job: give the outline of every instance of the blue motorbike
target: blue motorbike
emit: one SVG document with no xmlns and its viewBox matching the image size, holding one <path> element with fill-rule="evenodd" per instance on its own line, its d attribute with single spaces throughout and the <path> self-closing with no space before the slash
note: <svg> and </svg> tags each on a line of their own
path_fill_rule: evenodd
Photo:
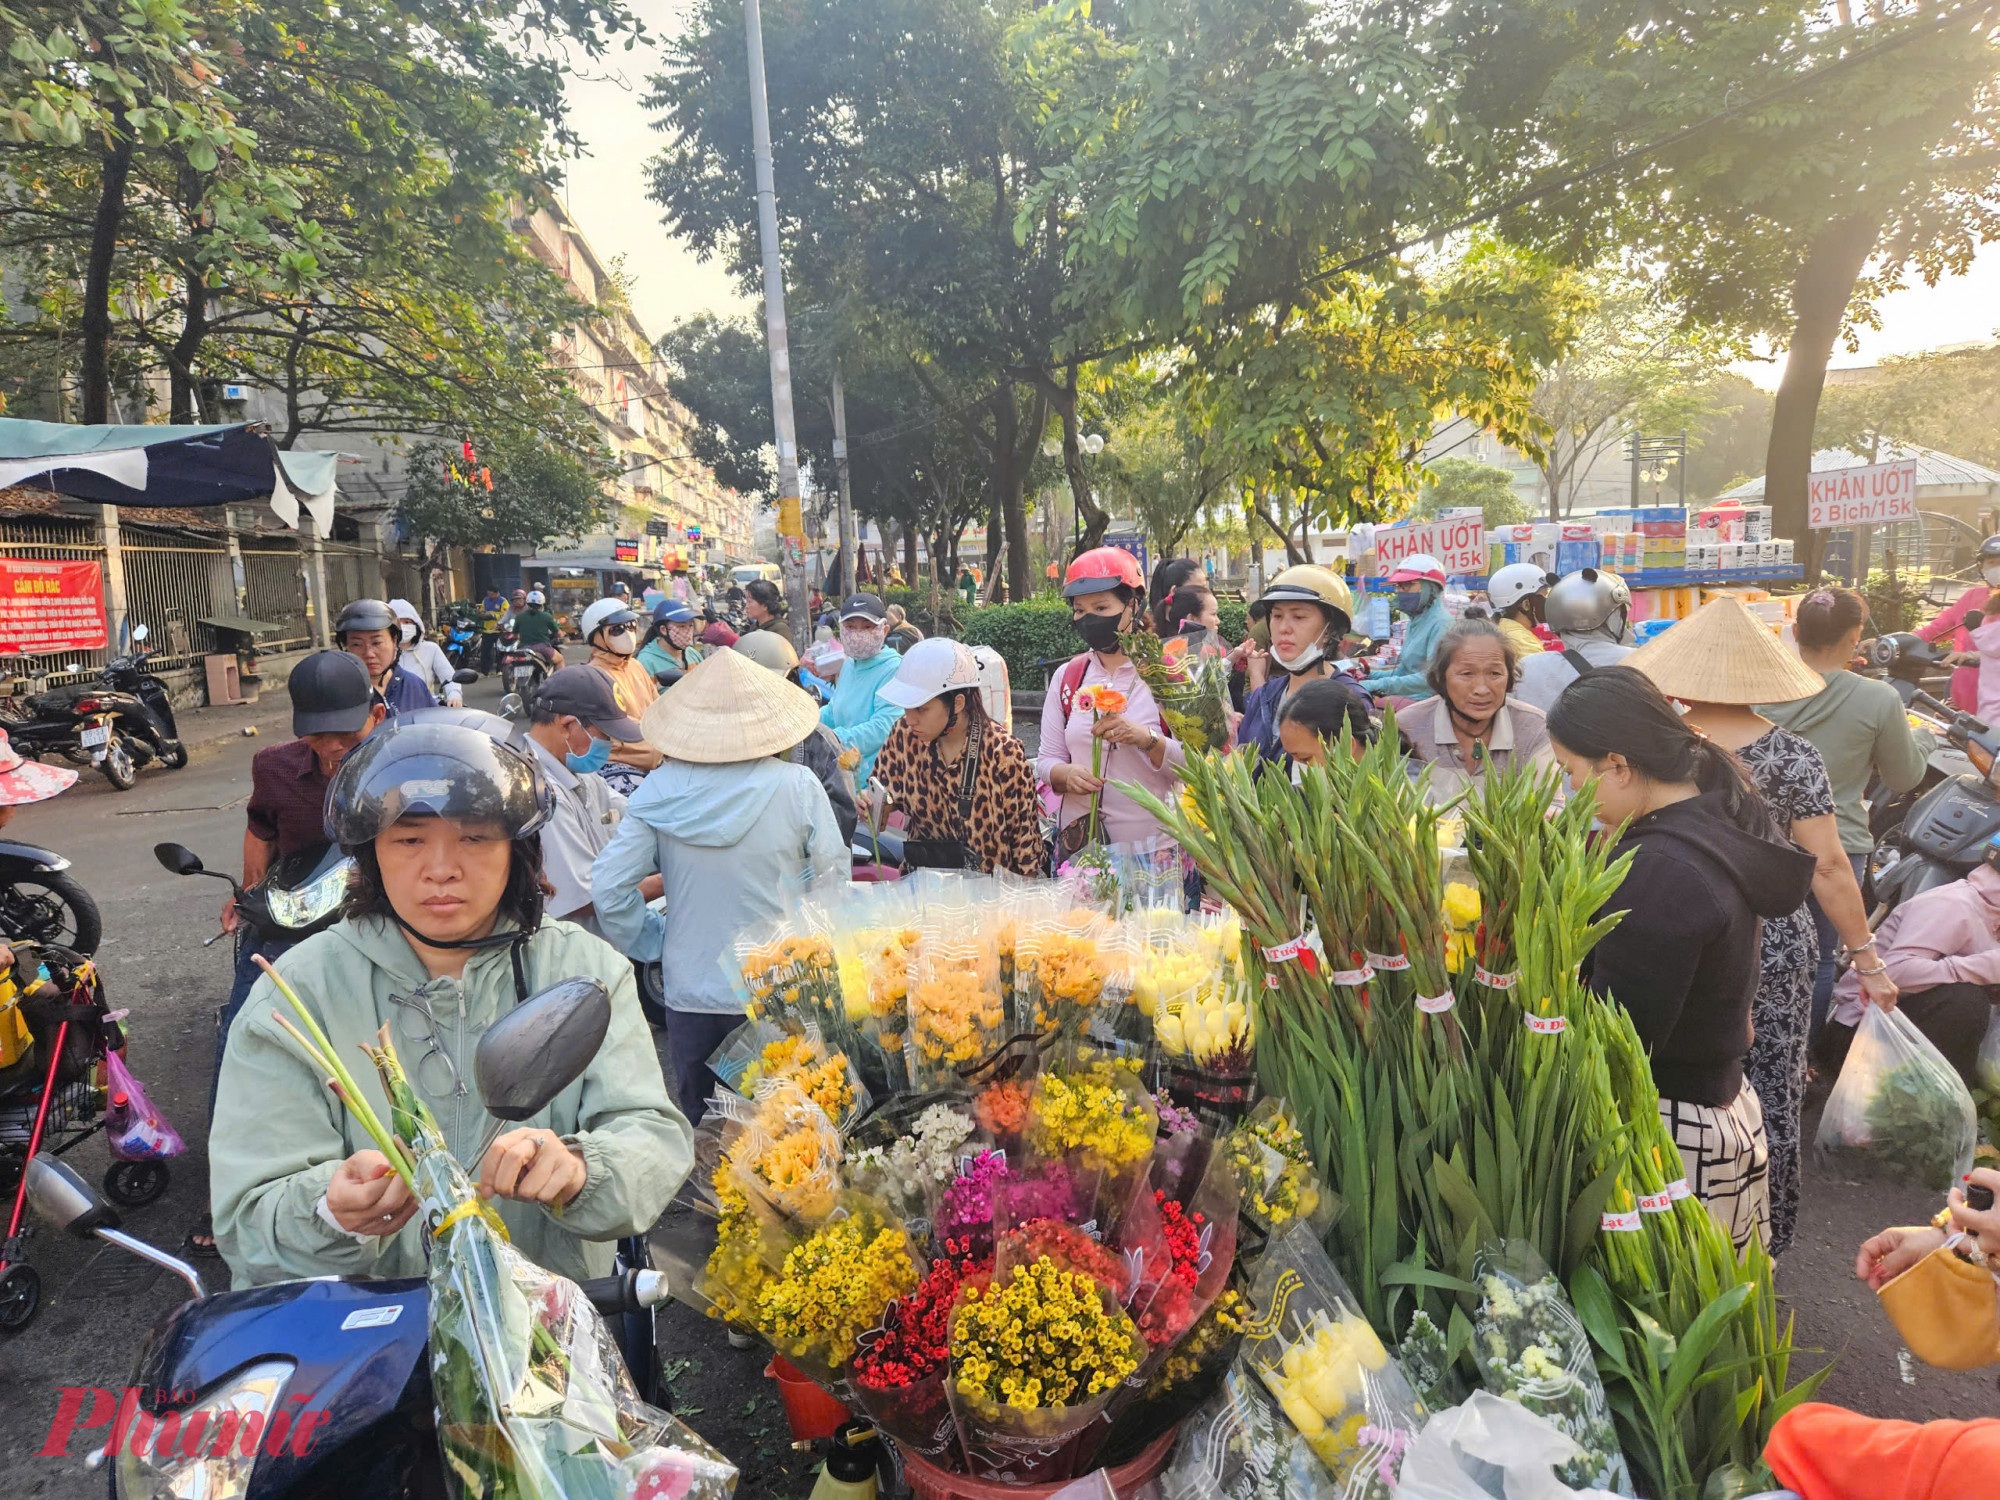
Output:
<svg viewBox="0 0 2000 1500">
<path fill-rule="evenodd" d="M 66 1164 L 44 1153 L 28 1163 L 27 1197 L 39 1220 L 71 1235 L 108 1241 L 181 1277 L 194 1295 L 149 1331 L 130 1383 L 146 1419 L 177 1418 L 178 1443 L 124 1443 L 115 1455 L 99 1450 L 85 1460 L 93 1470 L 109 1464 L 111 1500 L 354 1500 L 440 1500 L 449 1492 L 436 1431 L 428 1342 L 428 1286 L 422 1278 L 375 1280 L 326 1277 L 209 1294 L 194 1267 L 121 1231 L 116 1211 Z M 567 981 L 524 1002 L 482 1036 L 474 1057 L 481 1095 L 498 1122 L 530 1120 L 579 1076 L 601 1043 L 609 1020 L 608 995 L 593 981 Z M 644 1239 L 621 1240 L 614 1275 L 579 1284 L 584 1294 L 609 1320 L 642 1398 L 656 1403 L 661 1393 L 652 1312 L 667 1296 L 666 1277 L 650 1268 Z M 200 1417 L 205 1432 L 241 1431 L 255 1419 L 262 1443 L 223 1445 L 186 1439 Z"/>
</svg>

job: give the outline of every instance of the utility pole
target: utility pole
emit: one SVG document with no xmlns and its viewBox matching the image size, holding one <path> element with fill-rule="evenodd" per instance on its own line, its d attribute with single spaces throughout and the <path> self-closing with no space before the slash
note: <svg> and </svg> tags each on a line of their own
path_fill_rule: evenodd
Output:
<svg viewBox="0 0 2000 1500">
<path fill-rule="evenodd" d="M 777 219 L 759 0 L 744 0 L 757 202 L 763 265 L 767 331 L 779 488 L 778 529 L 788 602 L 788 614 L 794 648 L 803 653 L 811 635 L 803 554 L 805 537 L 801 502 L 781 259 Z"/>
<path fill-rule="evenodd" d="M 832 379 L 831 410 L 834 436 L 833 452 L 838 474 L 838 528 L 840 568 L 840 590 L 843 595 L 855 593 L 854 534 L 851 501 L 850 461 L 847 440 L 843 377 L 840 363 L 836 359 Z"/>
</svg>

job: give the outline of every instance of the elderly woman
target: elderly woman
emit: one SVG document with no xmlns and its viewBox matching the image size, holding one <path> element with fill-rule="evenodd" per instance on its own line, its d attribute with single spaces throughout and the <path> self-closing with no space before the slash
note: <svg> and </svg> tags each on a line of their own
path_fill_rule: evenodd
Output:
<svg viewBox="0 0 2000 1500">
<path fill-rule="evenodd" d="M 1397 723 L 1417 761 L 1431 765 L 1431 795 L 1445 801 L 1482 782 L 1489 768 L 1548 763 L 1551 758 L 1546 720 L 1542 711 L 1509 696 L 1520 675 L 1514 648 L 1490 619 L 1468 618 L 1455 623 L 1439 640 L 1425 677 L 1434 698 L 1408 707 Z"/>
<path fill-rule="evenodd" d="M 1810 697 L 1822 689 L 1822 679 L 1784 648 L 1741 601 L 1725 595 L 1634 652 L 1623 664 L 1642 672 L 1683 712 L 1683 723 L 1741 761 L 1781 834 L 1815 858 L 1812 892 L 1855 960 L 1868 997 L 1893 1008 L 1897 993 L 1878 954 L 1859 887 L 1841 845 L 1826 767 L 1814 746 L 1760 715 L 1751 705 Z M 1804 906 L 1762 923 L 1759 982 L 1752 1008 L 1753 1041 L 1744 1070 L 1759 1097 L 1770 1148 L 1771 1254 L 1782 1255 L 1793 1239 L 1799 1196 L 1800 1128 L 1818 947 L 1811 913 Z"/>
<path fill-rule="evenodd" d="M 545 918 L 539 831 L 550 815 L 551 794 L 534 758 L 508 743 L 509 722 L 477 711 L 436 708 L 406 714 L 379 729 L 344 758 L 326 796 L 326 830 L 358 863 L 343 919 L 278 958 L 280 972 L 344 1056 L 388 1027 L 416 1092 L 436 1114 L 448 1145 L 475 1173 L 520 1249 L 536 1263 L 575 1279 L 608 1274 L 616 1238 L 645 1231 L 658 1217 L 693 1164 L 689 1126 L 669 1100 L 638 1004 L 632 967 L 582 928 Z M 290 1010 L 269 976 L 258 980 L 228 1036 L 209 1145 L 214 1229 L 237 1288 L 317 1275 L 423 1276 L 429 1249 L 414 1197 L 274 1019 Z M 472 1059 L 482 1032 L 534 991 L 578 975 L 600 979 L 612 997 L 611 1031 L 580 1079 L 531 1119 L 505 1130 L 475 1159 L 489 1120 L 478 1102 Z M 357 1082 L 379 1115 L 389 1108 L 372 1069 L 355 1068 Z"/>
<path fill-rule="evenodd" d="M 636 961 L 660 961 L 666 985 L 668 1043 L 676 1098 L 690 1119 L 698 1119 L 715 1083 L 706 1060 L 742 1019 L 742 1005 L 717 963 L 736 932 L 789 910 L 806 881 L 849 878 L 849 856 L 826 792 L 812 770 L 784 757 L 818 726 L 818 712 L 810 696 L 737 650 L 724 650 L 698 665 L 645 712 L 640 728 L 664 761 L 629 800 L 618 830 L 593 863 L 591 885 L 604 938 Z M 664 909 L 655 911 L 641 898 L 640 881 L 657 872 L 664 879 Z"/>
</svg>

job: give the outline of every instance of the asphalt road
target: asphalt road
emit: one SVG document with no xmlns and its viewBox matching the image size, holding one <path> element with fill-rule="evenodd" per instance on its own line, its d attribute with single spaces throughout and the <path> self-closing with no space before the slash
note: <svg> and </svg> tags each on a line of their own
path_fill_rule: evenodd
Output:
<svg viewBox="0 0 2000 1500">
<path fill-rule="evenodd" d="M 59 800 L 23 811 L 9 834 L 64 851 L 104 911 L 105 937 L 99 958 L 114 1005 L 130 1007 L 131 1065 L 190 1141 L 163 1199 L 125 1216 L 131 1233 L 174 1248 L 203 1207 L 206 1190 L 204 1116 L 217 1006 L 229 987 L 229 945 L 206 947 L 223 893 L 217 882 L 169 876 L 150 856 L 152 844 L 169 839 L 189 845 L 216 867 L 232 867 L 239 856 L 251 754 L 289 733 L 283 693 L 253 709 L 217 710 L 188 716 L 193 763 L 181 772 L 147 770 L 134 791 L 118 795 L 92 773 Z M 79 1459 L 38 1456 L 63 1386 L 122 1386 L 144 1329 L 186 1295 L 171 1277 L 134 1277 L 128 1256 L 43 1232 L 30 1241 L 28 1258 L 44 1278 L 45 1306 L 38 1323 L 0 1348 L 0 1467 L 7 1496 L 99 1497 L 105 1478 L 85 1472 Z M 1881 1224 L 1918 1222 L 1935 1205 L 1923 1195 L 1861 1189 L 1809 1173 L 1799 1243 L 1780 1270 L 1780 1289 L 1797 1320 L 1798 1377 L 1834 1358 L 1822 1397 L 1875 1414 L 1916 1419 L 2000 1414 L 1992 1373 L 1951 1374 L 1908 1363 L 1873 1298 L 1851 1276 L 1855 1245 Z M 662 1347 L 678 1410 L 746 1470 L 741 1495 L 803 1495 L 811 1461 L 792 1453 L 759 1354 L 728 1350 L 714 1326 L 677 1307 L 661 1319 Z M 70 1159 L 92 1179 L 108 1164 L 101 1138 L 79 1146 Z M 498 691 L 489 680 L 468 692 L 475 706 L 492 706 Z M 203 1262 L 212 1287 L 220 1285 L 220 1263 Z M 256 740 L 239 735 L 246 722 L 263 730 Z"/>
</svg>

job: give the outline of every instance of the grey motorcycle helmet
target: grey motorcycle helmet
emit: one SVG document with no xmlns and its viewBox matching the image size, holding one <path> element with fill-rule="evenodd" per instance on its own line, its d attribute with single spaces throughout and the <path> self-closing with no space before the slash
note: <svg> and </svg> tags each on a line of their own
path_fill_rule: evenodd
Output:
<svg viewBox="0 0 2000 1500">
<path fill-rule="evenodd" d="M 1618 574 L 1587 567 L 1562 577 L 1549 591 L 1543 604 L 1546 625 L 1560 636 L 1602 634 L 1615 641 L 1625 637 L 1632 599 L 1628 585 Z"/>
<path fill-rule="evenodd" d="M 429 816 L 496 825 L 511 842 L 537 832 L 550 820 L 554 806 L 552 790 L 531 753 L 508 742 L 515 728 L 507 719 L 474 709 L 436 708 L 409 712 L 385 723 L 344 758 L 328 791 L 323 824 L 328 838 L 352 853 L 407 816 Z"/>
</svg>

